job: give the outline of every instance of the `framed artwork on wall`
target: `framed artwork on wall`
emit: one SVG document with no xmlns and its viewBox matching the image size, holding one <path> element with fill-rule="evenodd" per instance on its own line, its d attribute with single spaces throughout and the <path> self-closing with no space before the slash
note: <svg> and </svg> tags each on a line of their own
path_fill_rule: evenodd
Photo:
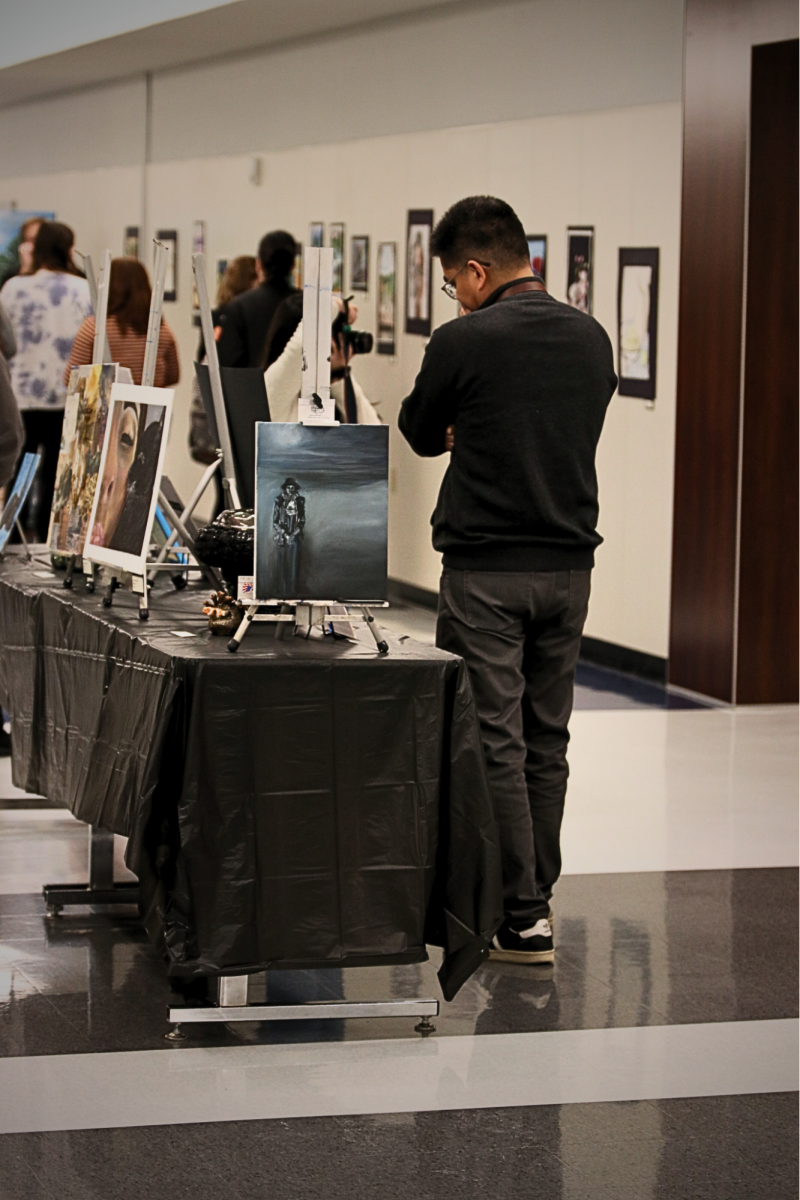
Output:
<svg viewBox="0 0 800 1200">
<path fill-rule="evenodd" d="M 396 261 L 397 247 L 395 242 L 384 242 L 378 244 L 377 259 L 377 354 L 394 356 L 395 352 L 396 299 Z"/>
<path fill-rule="evenodd" d="M 568 226 L 568 251 L 566 296 L 568 304 L 587 314 L 592 314 L 593 288 L 593 249 L 594 227 L 578 226 Z"/>
<path fill-rule="evenodd" d="M 526 234 L 529 258 L 532 272 L 540 276 L 546 284 L 547 250 L 547 234 Z"/>
<path fill-rule="evenodd" d="M 430 244 L 433 222 L 433 210 L 409 210 L 407 216 L 406 260 L 407 264 L 405 332 L 428 337 L 431 333 L 432 283 Z"/>
<path fill-rule="evenodd" d="M 342 293 L 344 289 L 344 255 L 345 227 L 344 223 L 330 223 L 330 246 L 333 250 L 333 292 Z"/>
<path fill-rule="evenodd" d="M 205 222 L 201 220 L 193 222 L 192 231 L 192 254 L 205 252 L 205 242 L 206 238 L 205 227 Z M 192 272 L 192 300 L 193 322 L 197 327 L 201 324 L 199 308 L 199 299 L 194 278 L 194 272 Z"/>
<path fill-rule="evenodd" d="M 123 256 L 139 259 L 140 243 L 140 226 L 129 226 L 125 228 L 123 243 Z"/>
<path fill-rule="evenodd" d="M 309 226 L 309 246 L 314 247 L 322 247 L 324 243 L 324 223 L 320 222 L 311 222 Z"/>
<path fill-rule="evenodd" d="M 28 220 L 54 220 L 54 212 L 25 211 L 0 207 L 0 285 L 19 271 L 21 265 L 19 251 L 23 227 Z M 26 247 L 32 255 L 32 243 L 26 238 L 30 244 Z M 25 232 L 28 234 L 36 231 L 31 229 Z"/>
<path fill-rule="evenodd" d="M 351 271 L 350 288 L 354 291 L 368 291 L 369 247 L 369 236 L 354 236 L 351 240 Z"/>
<path fill-rule="evenodd" d="M 164 244 L 168 252 L 168 257 L 163 298 L 164 302 L 175 302 L 177 298 L 177 230 L 158 230 L 156 234 L 156 240 Z"/>
<path fill-rule="evenodd" d="M 618 356 L 619 394 L 654 401 L 656 396 L 657 329 L 658 308 L 659 248 L 619 248 L 618 300 Z"/>
</svg>

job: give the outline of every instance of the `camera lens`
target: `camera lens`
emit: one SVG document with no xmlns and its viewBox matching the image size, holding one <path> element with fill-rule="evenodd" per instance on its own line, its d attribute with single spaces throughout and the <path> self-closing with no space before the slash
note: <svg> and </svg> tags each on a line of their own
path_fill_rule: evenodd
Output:
<svg viewBox="0 0 800 1200">
<path fill-rule="evenodd" d="M 369 331 L 348 330 L 347 335 L 348 344 L 351 346 L 354 354 L 366 354 L 372 352 L 374 341 L 373 336 Z"/>
</svg>

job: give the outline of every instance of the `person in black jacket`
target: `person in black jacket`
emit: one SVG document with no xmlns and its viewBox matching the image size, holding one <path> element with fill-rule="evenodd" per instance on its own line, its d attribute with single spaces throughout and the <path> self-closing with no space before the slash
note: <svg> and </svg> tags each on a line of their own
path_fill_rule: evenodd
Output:
<svg viewBox="0 0 800 1200">
<path fill-rule="evenodd" d="M 433 332 L 412 392 L 403 402 L 398 426 L 414 450 L 425 457 L 453 450 L 433 517 L 433 546 L 443 554 L 436 645 L 465 658 L 475 696 L 501 843 L 505 920 L 493 940 L 491 957 L 529 963 L 554 961 L 550 899 L 561 869 L 560 834 L 568 771 L 566 756 L 575 671 L 588 604 L 597 535 L 598 503 L 595 454 L 608 403 L 617 385 L 610 339 L 595 319 L 553 299 L 531 270 L 524 229 L 510 205 L 491 197 L 471 197 L 452 206 L 434 230 L 430 249 L 440 259 L 446 292 L 460 303 L 463 315 Z"/>
<path fill-rule="evenodd" d="M 221 333 L 217 342 L 217 354 L 221 366 L 244 367 L 257 367 L 261 365 L 268 331 L 278 305 L 296 290 L 288 280 L 294 266 L 297 246 L 292 235 L 284 231 L 273 231 L 262 237 L 258 250 L 257 269 L 260 284 L 238 296 L 228 304 L 220 314 Z"/>
</svg>

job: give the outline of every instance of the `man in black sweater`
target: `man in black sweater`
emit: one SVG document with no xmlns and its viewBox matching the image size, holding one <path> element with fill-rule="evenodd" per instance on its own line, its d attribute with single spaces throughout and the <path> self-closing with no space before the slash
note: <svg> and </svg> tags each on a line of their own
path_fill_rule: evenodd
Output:
<svg viewBox="0 0 800 1200">
<path fill-rule="evenodd" d="M 560 834 L 568 772 L 566 753 L 576 664 L 588 605 L 598 512 L 595 454 L 607 407 L 617 383 L 609 337 L 594 319 L 553 299 L 531 269 L 523 226 L 509 205 L 493 197 L 472 197 L 454 204 L 435 228 L 430 247 L 441 263 L 447 293 L 459 301 L 464 315 L 434 331 L 412 392 L 403 403 L 398 426 L 420 456 L 453 451 L 432 520 L 434 546 L 443 556 L 436 645 L 466 659 L 475 696 L 501 841 L 505 919 L 493 942 L 491 957 L 529 963 L 554 961 L 550 900 L 561 867 Z"/>
<path fill-rule="evenodd" d="M 222 331 L 216 346 L 220 365 L 236 367 L 264 367 L 263 359 L 267 334 L 278 305 L 296 290 L 287 279 L 293 269 L 297 247 L 292 235 L 284 231 L 274 231 L 265 235 L 259 244 L 257 260 L 258 285 L 239 295 L 221 310 L 219 319 Z"/>
</svg>

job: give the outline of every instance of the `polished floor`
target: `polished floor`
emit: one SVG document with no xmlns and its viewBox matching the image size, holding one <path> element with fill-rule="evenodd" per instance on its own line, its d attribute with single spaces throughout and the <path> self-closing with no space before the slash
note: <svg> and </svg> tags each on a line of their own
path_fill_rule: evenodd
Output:
<svg viewBox="0 0 800 1200">
<path fill-rule="evenodd" d="M 440 1200 L 458 1197 L 550 1197 L 554 1200 L 797 1197 L 797 710 L 793 708 L 727 710 L 582 664 L 576 690 L 562 879 L 555 894 L 556 965 L 536 968 L 487 962 L 436 1019 L 436 1036 L 422 1041 L 405 1018 L 195 1026 L 187 1043 L 169 1047 L 163 1038 L 169 990 L 162 965 L 132 910 L 79 910 L 53 921 L 44 916 L 41 883 L 86 878 L 87 831 L 67 813 L 15 791 L 5 759 L 0 766 L 0 1200 L 183 1196 Z M 255 979 L 254 1000 L 439 998 L 436 952 L 421 966 L 317 972 L 271 972 Z M 395 633 L 432 637 L 431 615 L 403 608 L 384 618 Z"/>
</svg>

